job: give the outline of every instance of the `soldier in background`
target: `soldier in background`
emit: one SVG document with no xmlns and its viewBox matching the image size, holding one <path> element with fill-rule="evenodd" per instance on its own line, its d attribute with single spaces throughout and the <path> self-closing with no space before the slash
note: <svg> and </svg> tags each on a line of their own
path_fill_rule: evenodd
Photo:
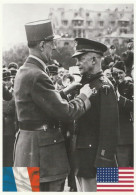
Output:
<svg viewBox="0 0 136 195">
<path fill-rule="evenodd" d="M 6 167 L 12 167 L 13 165 L 13 152 L 15 137 L 16 130 L 15 109 L 15 104 L 13 92 L 13 84 L 11 81 L 11 72 L 8 70 L 7 70 L 3 72 L 3 81 L 6 88 L 6 91 L 7 89 L 9 94 L 10 92 L 10 97 L 8 100 L 7 97 L 3 99 L 3 166 Z M 4 91 L 3 92 L 4 94 Z"/>
<path fill-rule="evenodd" d="M 107 70 L 105 69 L 113 68 L 111 67 L 115 64 L 114 63 L 121 60 L 120 55 L 119 57 L 116 53 L 116 47 L 113 45 L 111 45 L 109 49 L 109 51 L 110 55 L 105 56 L 102 60 L 101 64 L 102 68 L 102 70 Z"/>
<path fill-rule="evenodd" d="M 117 156 L 118 166 L 121 167 L 133 167 L 133 143 L 134 139 L 133 134 L 133 116 L 132 118 L 133 112 L 133 83 L 125 80 L 126 73 L 125 72 L 125 67 L 124 62 L 120 61 L 115 64 L 113 68 L 113 75 L 116 81 L 119 94 L 123 97 L 122 100 L 120 98 L 119 105 L 119 112 L 120 132 L 120 136 L 118 145 L 117 150 Z"/>
<path fill-rule="evenodd" d="M 116 153 L 116 148 L 118 139 L 119 131 L 119 123 L 118 110 L 117 99 L 112 85 L 107 78 L 103 76 L 101 69 L 101 60 L 103 53 L 108 49 L 105 45 L 101 43 L 87 39 L 81 38 L 76 38 L 77 45 L 75 54 L 73 55 L 77 60 L 77 65 L 79 68 L 82 78 L 81 82 L 84 86 L 87 82 L 93 90 L 94 87 L 94 93 L 90 99 L 91 103 L 91 108 L 82 116 L 77 120 L 76 131 L 75 157 L 75 171 L 77 187 L 77 191 L 87 192 L 96 191 L 96 167 L 115 167 L 117 166 L 115 157 Z"/>
<path fill-rule="evenodd" d="M 126 50 L 123 54 L 122 52 L 122 60 L 124 61 L 126 70 L 126 76 L 131 76 L 131 73 L 132 67 L 134 63 L 134 55 L 133 48 L 134 50 L 133 41 L 131 38 L 128 42 L 127 47 L 127 52 Z"/>
</svg>

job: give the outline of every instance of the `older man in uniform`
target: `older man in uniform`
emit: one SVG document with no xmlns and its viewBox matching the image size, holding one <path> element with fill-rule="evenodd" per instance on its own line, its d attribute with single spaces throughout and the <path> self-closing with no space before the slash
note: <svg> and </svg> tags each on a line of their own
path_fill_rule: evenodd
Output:
<svg viewBox="0 0 136 195">
<path fill-rule="evenodd" d="M 90 102 L 88 98 L 92 95 L 92 91 L 88 85 L 84 86 L 80 91 L 80 95 L 75 100 L 68 103 L 66 100 L 62 99 L 59 92 L 55 88 L 49 76 L 46 68 L 52 56 L 52 51 L 55 47 L 54 40 L 56 37 L 53 32 L 52 25 L 50 20 L 44 20 L 42 21 L 32 22 L 25 25 L 28 44 L 30 54 L 23 66 L 18 71 L 15 80 L 14 93 L 15 91 L 15 100 L 20 130 L 16 146 L 14 167 L 40 167 L 40 191 L 61 191 L 66 177 L 69 171 L 69 166 L 65 148 L 64 139 L 59 128 L 56 121 L 60 120 L 64 121 L 79 118 L 90 106 Z M 64 96 L 69 91 L 64 90 L 62 94 Z"/>
<path fill-rule="evenodd" d="M 112 85 L 108 79 L 103 76 L 101 69 L 101 59 L 103 54 L 108 48 L 102 43 L 82 38 L 76 38 L 76 51 L 73 57 L 77 59 L 77 65 L 79 68 L 82 78 L 81 83 L 84 85 L 89 83 L 90 87 L 94 89 L 94 95 L 90 97 L 91 104 L 91 108 L 82 116 L 77 120 L 76 131 L 77 136 L 76 140 L 75 153 L 75 170 L 77 187 L 78 191 L 87 192 L 96 191 L 96 167 L 116 167 L 116 161 L 115 156 L 119 130 L 118 119 L 118 108 L 116 96 Z"/>
</svg>

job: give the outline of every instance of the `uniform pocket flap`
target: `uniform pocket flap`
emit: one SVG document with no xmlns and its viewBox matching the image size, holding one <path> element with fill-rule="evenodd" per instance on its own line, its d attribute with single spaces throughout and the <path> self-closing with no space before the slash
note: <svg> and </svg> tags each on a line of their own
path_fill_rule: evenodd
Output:
<svg viewBox="0 0 136 195">
<path fill-rule="evenodd" d="M 63 135 L 59 132 L 58 131 L 56 132 L 49 132 L 51 133 L 47 132 L 42 131 L 42 133 L 41 131 L 38 137 L 39 146 L 46 146 L 59 143 L 63 141 L 64 141 L 64 139 Z"/>
</svg>

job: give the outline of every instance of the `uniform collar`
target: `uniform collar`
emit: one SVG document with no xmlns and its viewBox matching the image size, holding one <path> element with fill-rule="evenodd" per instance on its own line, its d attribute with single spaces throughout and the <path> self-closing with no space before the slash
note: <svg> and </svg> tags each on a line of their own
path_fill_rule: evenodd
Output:
<svg viewBox="0 0 136 195">
<path fill-rule="evenodd" d="M 28 63 L 31 63 L 32 62 L 40 67 L 44 72 L 49 72 L 47 70 L 47 66 L 42 60 L 37 57 L 33 55 L 29 55 L 28 59 L 27 60 Z M 37 62 L 38 62 L 38 63 L 37 64 Z"/>
<path fill-rule="evenodd" d="M 103 77 L 103 75 L 102 71 L 101 71 L 97 73 L 92 75 L 87 73 L 88 74 L 84 74 L 82 77 L 81 83 L 86 83 L 94 81 L 96 79 L 100 78 L 102 75 Z"/>
</svg>

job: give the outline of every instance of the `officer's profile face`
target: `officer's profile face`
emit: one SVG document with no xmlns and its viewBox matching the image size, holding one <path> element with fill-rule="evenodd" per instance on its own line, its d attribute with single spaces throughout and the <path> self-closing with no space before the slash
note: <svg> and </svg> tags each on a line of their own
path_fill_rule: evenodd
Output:
<svg viewBox="0 0 136 195">
<path fill-rule="evenodd" d="M 53 51 L 54 50 L 56 49 L 56 44 L 55 40 L 51 40 L 53 41 L 44 42 L 42 54 L 42 56 L 45 60 L 50 61 L 52 57 Z"/>
<path fill-rule="evenodd" d="M 94 68 L 92 61 L 95 56 L 96 55 L 92 53 L 88 53 L 86 54 L 80 55 L 76 57 L 77 61 L 76 65 L 79 67 L 80 74 L 82 75 L 86 73 L 91 73 Z"/>
<path fill-rule="evenodd" d="M 122 83 L 125 79 L 125 75 L 126 75 L 124 71 L 117 68 L 113 68 L 113 75 L 115 79 L 118 83 Z"/>
</svg>

